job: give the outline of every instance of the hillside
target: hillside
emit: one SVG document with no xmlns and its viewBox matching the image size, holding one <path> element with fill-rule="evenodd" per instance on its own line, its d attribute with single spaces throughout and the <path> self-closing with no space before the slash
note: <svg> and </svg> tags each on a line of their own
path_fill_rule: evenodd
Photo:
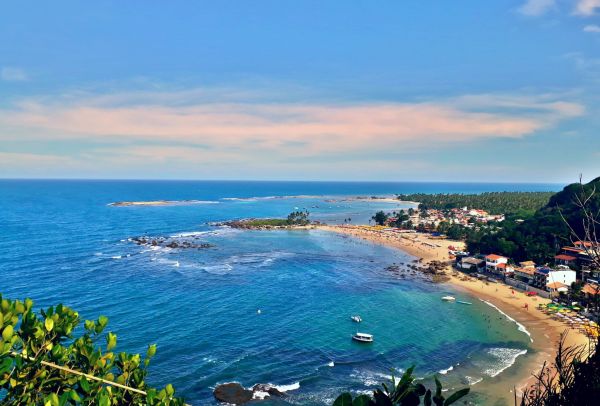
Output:
<svg viewBox="0 0 600 406">
<path fill-rule="evenodd" d="M 570 244 L 570 230 L 561 217 L 561 212 L 569 223 L 578 233 L 582 233 L 582 214 L 575 202 L 578 195 L 585 194 L 589 195 L 592 191 L 597 190 L 589 202 L 590 207 L 597 212 L 600 208 L 600 176 L 584 185 L 577 183 L 566 186 L 563 190 L 551 196 L 548 203 L 534 213 L 531 217 L 521 222 L 514 216 L 509 216 L 503 224 L 501 230 L 494 233 L 487 232 L 472 234 L 467 241 L 468 249 L 473 252 L 492 253 L 501 254 L 512 258 L 516 261 L 527 260 L 533 260 L 540 264 L 551 262 L 558 249 L 563 245 Z"/>
</svg>

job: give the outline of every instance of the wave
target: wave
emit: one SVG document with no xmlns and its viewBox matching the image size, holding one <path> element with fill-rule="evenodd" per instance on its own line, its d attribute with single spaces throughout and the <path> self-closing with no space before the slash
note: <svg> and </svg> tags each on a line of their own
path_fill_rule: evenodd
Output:
<svg viewBox="0 0 600 406">
<path fill-rule="evenodd" d="M 454 369 L 454 366 L 450 366 L 450 367 L 446 369 L 442 369 L 437 372 L 441 374 L 443 375 L 447 375 L 446 374 Z"/>
<path fill-rule="evenodd" d="M 483 379 L 482 377 L 474 378 L 476 377 L 466 376 L 465 377 L 466 380 L 468 385 L 472 386 L 482 381 Z"/>
<path fill-rule="evenodd" d="M 487 300 L 480 299 L 481 301 L 494 308 L 499 312 L 504 315 L 507 319 L 513 322 L 518 326 L 518 330 L 521 331 L 529 336 L 530 341 L 533 342 L 533 340 L 530 333 L 523 324 L 520 323 L 513 318 L 511 317 L 496 306 L 490 302 L 486 301 Z"/>
<path fill-rule="evenodd" d="M 170 206 L 190 205 L 203 204 L 219 204 L 219 201 L 193 200 L 158 200 L 154 201 L 124 201 L 112 202 L 106 205 L 117 207 L 143 207 Z"/>
<path fill-rule="evenodd" d="M 191 231 L 187 232 L 183 232 L 175 234 L 169 236 L 169 238 L 184 238 L 204 236 L 211 235 L 221 235 L 233 233 L 239 233 L 242 231 L 226 226 L 222 226 L 217 229 L 213 230 Z"/>
<path fill-rule="evenodd" d="M 334 361 L 330 361 L 327 365 L 329 367 L 334 367 L 335 365 Z"/>
<path fill-rule="evenodd" d="M 519 356 L 526 354 L 528 350 L 522 350 L 510 348 L 504 348 L 496 347 L 488 350 L 487 353 L 497 360 L 496 364 L 490 367 L 483 369 L 483 373 L 491 377 L 495 377 L 514 364 Z"/>
<path fill-rule="evenodd" d="M 113 256 L 110 258 L 115 259 L 120 259 L 123 257 L 120 255 L 115 255 L 117 256 Z"/>
</svg>

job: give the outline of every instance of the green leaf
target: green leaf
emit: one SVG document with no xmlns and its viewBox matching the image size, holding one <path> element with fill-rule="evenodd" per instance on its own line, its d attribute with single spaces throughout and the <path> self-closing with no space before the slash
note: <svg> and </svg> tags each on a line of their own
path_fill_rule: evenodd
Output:
<svg viewBox="0 0 600 406">
<path fill-rule="evenodd" d="M 50 318 L 46 318 L 45 323 L 45 327 L 48 332 L 52 331 L 52 330 L 54 326 L 54 320 Z"/>
<path fill-rule="evenodd" d="M 114 333 L 110 332 L 109 332 L 107 336 L 107 351 L 110 351 L 116 346 L 117 342 L 117 337 Z"/>
<path fill-rule="evenodd" d="M 369 406 L 371 401 L 371 398 L 367 395 L 363 394 L 355 398 L 352 403 L 352 406 Z"/>
<path fill-rule="evenodd" d="M 108 317 L 101 315 L 98 319 L 98 324 L 103 327 L 105 327 L 108 323 Z"/>
<path fill-rule="evenodd" d="M 379 390 L 376 390 L 374 393 L 375 402 L 376 406 L 393 406 L 393 404 L 389 397 L 385 394 Z"/>
<path fill-rule="evenodd" d="M 79 382 L 80 386 L 83 390 L 84 392 L 89 393 L 90 391 L 90 387 L 89 383 L 85 377 L 82 377 Z"/>
<path fill-rule="evenodd" d="M 465 388 L 456 392 L 449 397 L 448 397 L 444 403 L 444 406 L 448 406 L 457 401 L 461 398 L 465 396 L 470 392 L 470 388 Z"/>
<path fill-rule="evenodd" d="M 424 405 L 427 406 L 432 406 L 432 398 L 431 400 L 432 395 L 431 391 L 428 389 L 425 394 L 424 401 Z"/>
<path fill-rule="evenodd" d="M 333 406 L 352 406 L 352 397 L 350 393 L 343 393 L 334 401 Z"/>
<path fill-rule="evenodd" d="M 11 325 L 9 325 L 5 327 L 2 333 L 2 337 L 4 341 L 8 341 L 12 338 L 13 334 L 13 326 Z"/>
</svg>

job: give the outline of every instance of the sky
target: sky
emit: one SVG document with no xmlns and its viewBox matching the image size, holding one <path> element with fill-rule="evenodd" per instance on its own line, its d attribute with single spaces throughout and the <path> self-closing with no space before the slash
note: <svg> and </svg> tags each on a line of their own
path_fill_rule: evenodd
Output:
<svg viewBox="0 0 600 406">
<path fill-rule="evenodd" d="M 58 1 L 48 2 L 3 2 L 0 18 L 0 178 L 207 179 L 394 181 L 569 182 L 600 177 L 600 0 L 327 1 L 103 1 Z"/>
</svg>

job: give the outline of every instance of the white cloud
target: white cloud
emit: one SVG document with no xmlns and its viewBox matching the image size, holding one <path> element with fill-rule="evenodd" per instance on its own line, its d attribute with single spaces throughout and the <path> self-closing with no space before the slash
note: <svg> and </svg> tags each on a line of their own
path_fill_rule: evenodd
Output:
<svg viewBox="0 0 600 406">
<path fill-rule="evenodd" d="M 573 13 L 576 15 L 585 16 L 590 16 L 595 15 L 596 9 L 600 8 L 600 0 L 578 0 L 576 4 L 575 9 Z"/>
<path fill-rule="evenodd" d="M 556 0 L 527 0 L 518 10 L 521 14 L 529 16 L 538 16 L 542 15 L 556 7 Z"/>
<path fill-rule="evenodd" d="M 27 74 L 21 69 L 13 67 L 2 67 L 0 70 L 0 79 L 7 81 L 25 81 L 29 79 Z"/>
<path fill-rule="evenodd" d="M 583 29 L 584 32 L 599 33 L 600 33 L 600 26 L 593 24 L 589 25 L 586 25 Z"/>
</svg>

